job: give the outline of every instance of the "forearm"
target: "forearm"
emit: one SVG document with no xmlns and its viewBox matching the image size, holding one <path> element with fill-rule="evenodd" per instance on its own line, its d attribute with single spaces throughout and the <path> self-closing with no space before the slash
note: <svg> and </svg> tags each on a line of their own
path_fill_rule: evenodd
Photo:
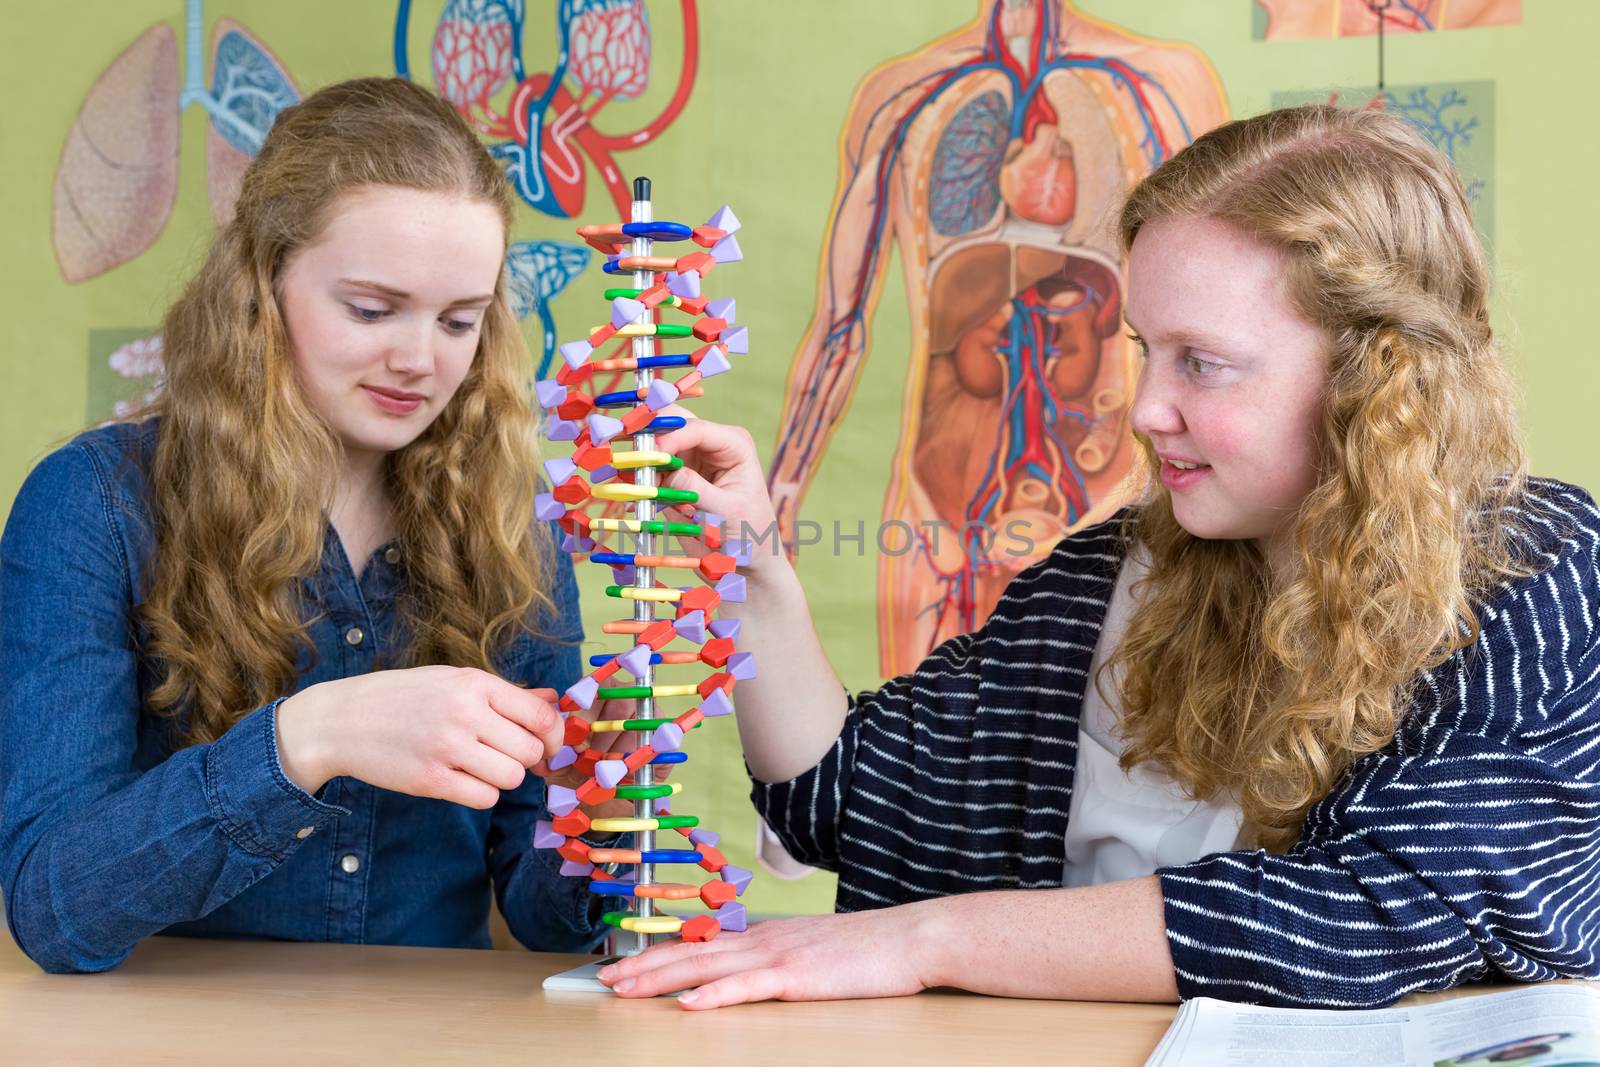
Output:
<svg viewBox="0 0 1600 1067">
<path fill-rule="evenodd" d="M 1159 879 L 1152 876 L 1080 888 L 976 893 L 925 901 L 903 907 L 919 911 L 924 935 L 918 938 L 927 985 L 950 986 L 996 996 L 1103 1001 L 1175 1002 L 1178 995 Z"/>
<path fill-rule="evenodd" d="M 750 569 L 746 603 L 724 605 L 722 615 L 742 620 L 739 647 L 754 654 L 759 674 L 739 683 L 734 693 L 737 721 L 746 761 L 755 777 L 762 782 L 788 781 L 812 767 L 835 742 L 843 728 L 847 707 L 844 689 L 827 660 L 817 636 L 799 579 L 784 557 L 764 558 Z"/>
<path fill-rule="evenodd" d="M 271 710 L 262 709 L 214 744 L 190 747 L 34 835 L 19 827 L 28 813 L 7 810 L 5 903 L 13 935 L 26 953 L 48 972 L 97 971 L 115 967 L 141 939 L 170 925 L 202 917 L 275 870 L 302 840 L 298 832 L 343 811 L 305 796 L 299 801 L 287 781 L 275 778 L 268 741 L 257 733 L 271 728 Z"/>
</svg>

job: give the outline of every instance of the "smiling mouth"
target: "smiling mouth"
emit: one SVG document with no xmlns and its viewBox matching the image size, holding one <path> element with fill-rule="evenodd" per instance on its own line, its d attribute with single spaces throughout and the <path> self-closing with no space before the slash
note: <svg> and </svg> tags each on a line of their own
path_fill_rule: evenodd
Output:
<svg viewBox="0 0 1600 1067">
<path fill-rule="evenodd" d="M 423 395 L 368 385 L 362 385 L 366 389 L 383 397 L 402 402 L 414 402 L 426 399 Z"/>
</svg>

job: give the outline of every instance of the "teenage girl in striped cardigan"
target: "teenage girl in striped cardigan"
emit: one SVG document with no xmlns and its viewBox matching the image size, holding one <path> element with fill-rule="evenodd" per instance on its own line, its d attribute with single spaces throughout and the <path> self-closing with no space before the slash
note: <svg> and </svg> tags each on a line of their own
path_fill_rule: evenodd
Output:
<svg viewBox="0 0 1600 1067">
<path fill-rule="evenodd" d="M 1452 165 L 1396 115 L 1305 106 L 1231 123 L 1204 135 L 1135 188 L 1119 219 L 1128 259 L 1126 318 L 1145 355 L 1132 424 L 1153 478 L 1140 505 L 1071 537 L 1015 580 L 983 629 L 942 644 L 916 672 L 851 700 L 826 662 L 789 562 L 763 555 L 752 568 L 742 639 L 763 669 L 740 689 L 739 722 L 758 809 L 796 858 L 840 872 L 839 915 L 768 922 L 705 945 L 661 945 L 602 974 L 621 995 L 683 990 L 690 1009 L 764 998 L 805 999 L 897 995 L 941 985 L 1011 996 L 1160 1001 L 1200 995 L 1284 1005 L 1369 1006 L 1474 980 L 1595 976 L 1600 857 L 1600 579 L 1600 513 L 1583 489 L 1526 476 L 1509 378 L 1488 326 L 1488 267 Z M 707 508 L 762 529 L 773 517 L 749 434 L 695 421 L 662 442 L 689 462 L 673 484 L 698 490 Z"/>
</svg>

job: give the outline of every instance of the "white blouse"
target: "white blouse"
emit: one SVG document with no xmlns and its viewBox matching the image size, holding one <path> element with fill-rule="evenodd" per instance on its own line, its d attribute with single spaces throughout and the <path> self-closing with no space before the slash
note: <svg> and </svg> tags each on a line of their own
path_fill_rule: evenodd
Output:
<svg viewBox="0 0 1600 1067">
<path fill-rule="evenodd" d="M 1234 802 L 1198 802 L 1187 799 L 1172 778 L 1153 763 L 1145 762 L 1124 773 L 1117 762 L 1124 747 L 1115 730 L 1119 710 L 1103 701 L 1093 678 L 1126 631 L 1133 605 L 1132 585 L 1147 571 L 1143 555 L 1135 548 L 1120 570 L 1092 661 L 1080 722 L 1074 782 L 1066 831 L 1064 886 L 1078 887 L 1150 875 L 1157 869 L 1237 848 L 1243 813 Z M 1115 695 L 1113 674 L 1106 677 L 1107 694 Z"/>
</svg>

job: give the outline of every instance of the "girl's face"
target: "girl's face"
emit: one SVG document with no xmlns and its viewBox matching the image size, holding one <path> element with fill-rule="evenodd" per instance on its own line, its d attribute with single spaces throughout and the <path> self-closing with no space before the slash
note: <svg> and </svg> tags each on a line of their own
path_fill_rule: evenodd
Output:
<svg viewBox="0 0 1600 1067">
<path fill-rule="evenodd" d="M 1197 538 L 1257 540 L 1269 560 L 1283 558 L 1297 509 L 1318 480 L 1319 433 L 1330 339 L 1292 309 L 1285 288 L 1283 259 L 1276 251 L 1225 223 L 1209 218 L 1172 218 L 1143 226 L 1130 252 L 1126 318 L 1146 356 L 1131 417 L 1134 430 L 1151 442 L 1160 460 L 1159 479 L 1170 492 L 1177 521 Z"/>
<path fill-rule="evenodd" d="M 300 383 L 310 403 L 340 437 L 351 460 L 380 457 L 414 442 L 448 404 L 471 366 L 487 306 L 491 303 L 504 255 L 504 231 L 495 206 L 453 195 L 390 187 L 374 187 L 349 194 L 335 204 L 322 235 L 293 253 L 282 272 L 278 294 Z"/>
</svg>

